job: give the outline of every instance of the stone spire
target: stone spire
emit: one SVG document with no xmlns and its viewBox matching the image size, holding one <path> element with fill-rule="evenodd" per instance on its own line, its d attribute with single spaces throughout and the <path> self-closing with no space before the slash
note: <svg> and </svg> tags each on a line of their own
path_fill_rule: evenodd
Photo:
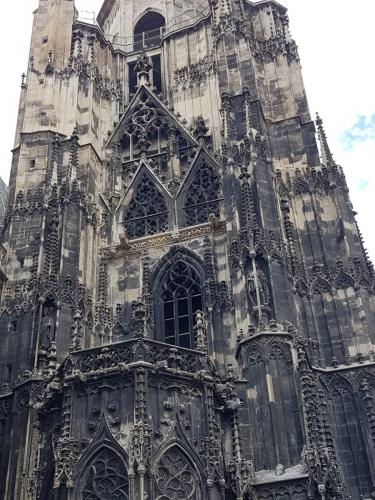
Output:
<svg viewBox="0 0 375 500">
<path fill-rule="evenodd" d="M 322 163 L 325 165 L 330 164 L 334 164 L 333 157 L 329 147 L 326 134 L 324 129 L 323 122 L 321 118 L 317 112 L 316 120 L 315 124 L 316 123 L 318 135 L 319 143 L 320 143 L 321 157 Z"/>
</svg>

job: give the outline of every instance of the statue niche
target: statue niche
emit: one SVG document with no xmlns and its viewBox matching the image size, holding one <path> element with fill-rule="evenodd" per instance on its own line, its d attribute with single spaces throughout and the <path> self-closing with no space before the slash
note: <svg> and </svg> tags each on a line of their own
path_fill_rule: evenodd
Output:
<svg viewBox="0 0 375 500">
<path fill-rule="evenodd" d="M 42 309 L 40 325 L 39 346 L 42 348 L 49 348 L 50 344 L 54 339 L 55 334 L 56 316 L 56 306 L 55 302 L 52 298 L 48 298 L 41 306 Z"/>
</svg>

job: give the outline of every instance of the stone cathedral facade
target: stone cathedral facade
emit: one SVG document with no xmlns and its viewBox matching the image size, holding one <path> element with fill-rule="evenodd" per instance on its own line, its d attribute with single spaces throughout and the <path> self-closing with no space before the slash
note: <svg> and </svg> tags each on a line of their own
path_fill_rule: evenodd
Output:
<svg viewBox="0 0 375 500">
<path fill-rule="evenodd" d="M 40 0 L 34 18 L 29 64 L 23 78 L 7 209 L 0 239 L 0 497 L 9 500 L 239 500 L 371 499 L 375 497 L 375 323 L 374 272 L 359 232 L 342 170 L 333 160 L 321 119 L 311 120 L 305 93 L 297 47 L 289 32 L 286 9 L 274 0 L 105 0 L 95 25 L 80 20 L 73 0 Z"/>
</svg>

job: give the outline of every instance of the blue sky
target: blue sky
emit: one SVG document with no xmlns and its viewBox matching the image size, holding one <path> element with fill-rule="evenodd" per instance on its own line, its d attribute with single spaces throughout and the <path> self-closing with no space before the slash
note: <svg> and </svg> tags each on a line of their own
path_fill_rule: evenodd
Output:
<svg viewBox="0 0 375 500">
<path fill-rule="evenodd" d="M 373 21 L 375 17 L 375 0 L 364 0 L 354 3 L 349 0 L 280 0 L 289 10 L 291 32 L 299 47 L 304 79 L 312 116 L 318 111 L 323 119 L 334 159 L 344 168 L 354 208 L 359 213 L 357 218 L 371 256 L 375 262 L 375 233 L 373 229 L 372 214 L 375 210 L 375 101 L 374 97 L 375 77 L 373 58 Z M 11 158 L 10 151 L 12 147 L 17 114 L 21 74 L 26 70 L 32 19 L 32 11 L 38 4 L 37 0 L 14 0 L 2 4 L 2 19 L 17 20 L 17 34 L 15 35 L 13 22 L 4 23 L 0 32 L 0 41 L 3 76 L 0 82 L 0 90 L 3 97 L 2 106 L 0 153 L 0 174 L 6 181 L 9 174 Z M 102 0 L 75 0 L 78 9 L 99 12 Z"/>
<path fill-rule="evenodd" d="M 375 113 L 371 115 L 359 115 L 356 121 L 350 129 L 344 131 L 342 135 L 343 147 L 347 150 L 353 150 L 357 146 L 363 143 L 375 141 Z"/>
</svg>

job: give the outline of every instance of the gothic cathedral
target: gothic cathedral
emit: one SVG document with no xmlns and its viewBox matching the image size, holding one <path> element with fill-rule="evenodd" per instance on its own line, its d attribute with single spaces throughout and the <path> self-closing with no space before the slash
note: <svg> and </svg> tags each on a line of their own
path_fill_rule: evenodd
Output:
<svg viewBox="0 0 375 500">
<path fill-rule="evenodd" d="M 7 209 L 1 231 L 0 260 L 0 497 L 6 500 L 354 500 L 375 499 L 375 274 L 358 228 L 342 169 L 334 162 L 321 119 L 311 120 L 305 93 L 297 47 L 289 32 L 286 9 L 274 0 L 105 0 L 95 24 L 80 19 L 73 0 L 40 0 L 34 18 L 29 64 L 22 85 Z"/>
</svg>

